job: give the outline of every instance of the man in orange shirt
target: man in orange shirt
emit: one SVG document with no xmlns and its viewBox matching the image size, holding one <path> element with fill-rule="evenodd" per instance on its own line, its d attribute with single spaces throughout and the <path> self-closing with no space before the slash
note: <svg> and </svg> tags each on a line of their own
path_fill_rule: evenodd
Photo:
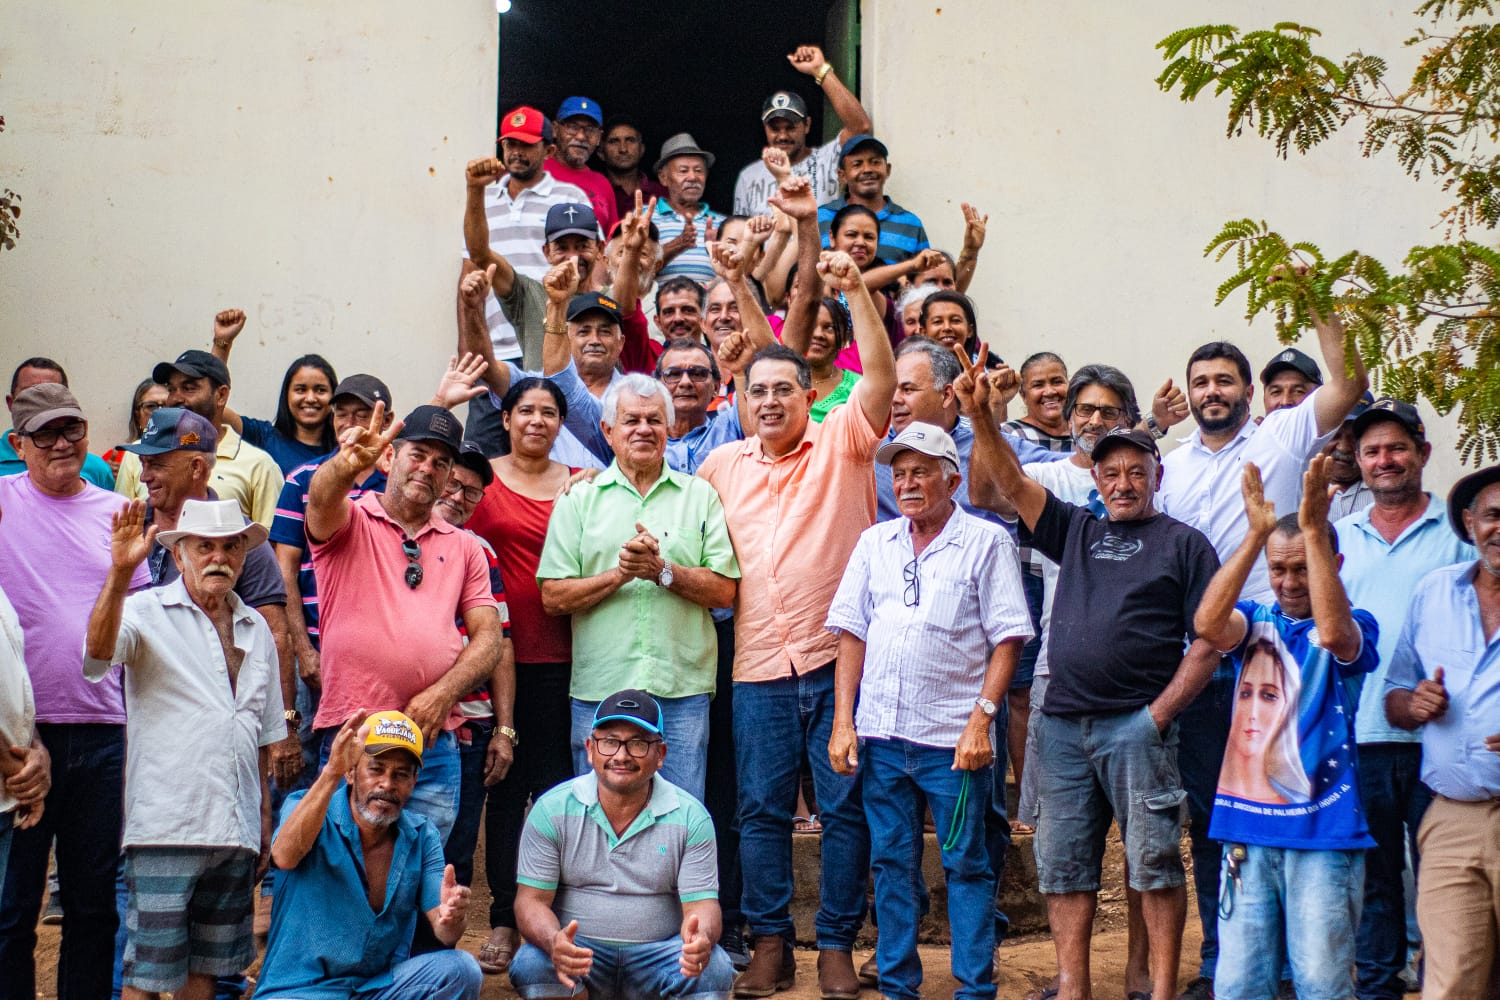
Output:
<svg viewBox="0 0 1500 1000">
<path fill-rule="evenodd" d="M 750 439 L 718 447 L 698 470 L 719 492 L 743 577 L 735 607 L 734 707 L 744 885 L 743 906 L 756 946 L 750 966 L 735 982 L 735 997 L 767 997 L 794 980 L 791 851 L 792 821 L 803 754 L 810 759 L 823 827 L 823 866 L 816 924 L 820 991 L 824 998 L 855 998 L 860 988 L 850 953 L 864 916 L 870 840 L 855 777 L 833 771 L 826 750 L 832 732 L 837 638 L 823 627 L 845 563 L 876 514 L 873 459 L 887 428 L 896 381 L 893 354 L 879 316 L 852 260 L 846 254 L 824 252 L 817 268 L 830 290 L 846 296 L 865 373 L 845 405 L 833 409 L 821 425 L 808 420 L 815 395 L 806 359 L 779 344 L 755 352 L 743 334 L 731 335 L 720 349 L 720 362 L 744 383 Z"/>
</svg>

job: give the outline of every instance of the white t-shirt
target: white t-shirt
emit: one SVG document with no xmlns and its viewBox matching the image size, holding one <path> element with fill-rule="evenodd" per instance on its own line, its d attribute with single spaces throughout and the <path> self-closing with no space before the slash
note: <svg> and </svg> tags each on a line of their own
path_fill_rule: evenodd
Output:
<svg viewBox="0 0 1500 1000">
<path fill-rule="evenodd" d="M 841 142 L 836 136 L 831 142 L 812 149 L 810 154 L 791 168 L 793 175 L 809 177 L 812 187 L 812 192 L 819 205 L 836 198 L 839 192 L 837 175 Z M 771 212 L 768 199 L 777 189 L 776 181 L 763 162 L 757 159 L 740 171 L 736 184 L 733 203 L 735 215 L 752 216 Z"/>
<path fill-rule="evenodd" d="M 1061 501 L 1079 506 L 1086 505 L 1095 486 L 1091 469 L 1078 466 L 1071 460 L 1034 463 L 1022 466 L 1026 475 L 1046 488 Z M 1037 552 L 1042 564 L 1044 586 L 1043 607 L 1040 622 L 1040 644 L 1035 664 L 1034 674 L 1039 677 L 1051 675 L 1048 660 L 1048 636 L 1054 596 L 1058 579 L 1059 565 Z"/>
<path fill-rule="evenodd" d="M 24 658 L 24 637 L 18 616 L 4 592 L 0 589 L 0 751 L 7 752 L 10 746 L 28 747 L 33 736 L 35 710 L 31 686 Z M 12 810 L 19 804 L 0 782 L 0 815 Z"/>
</svg>

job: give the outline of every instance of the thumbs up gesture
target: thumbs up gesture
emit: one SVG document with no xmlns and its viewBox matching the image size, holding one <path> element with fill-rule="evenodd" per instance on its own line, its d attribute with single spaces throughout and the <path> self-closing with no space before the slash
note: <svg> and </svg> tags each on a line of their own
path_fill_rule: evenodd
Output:
<svg viewBox="0 0 1500 1000">
<path fill-rule="evenodd" d="M 454 865 L 450 864 L 445 867 L 440 893 L 440 902 L 432 921 L 436 932 L 444 928 L 455 929 L 460 936 L 466 920 L 466 913 L 471 890 L 457 882 Z"/>
<path fill-rule="evenodd" d="M 551 957 L 558 980 L 571 990 L 577 990 L 577 980 L 587 976 L 592 966 L 592 950 L 575 944 L 579 923 L 573 919 L 553 936 Z"/>
<path fill-rule="evenodd" d="M 702 929 L 699 916 L 695 913 L 688 915 L 682 924 L 681 933 L 683 944 L 680 960 L 680 971 L 685 977 L 693 978 L 702 974 L 711 956 L 713 944 L 706 932 Z"/>
<path fill-rule="evenodd" d="M 1447 711 L 1449 700 L 1444 683 L 1444 668 L 1440 666 L 1435 669 L 1433 678 L 1421 680 L 1413 692 L 1410 704 L 1410 712 L 1414 719 L 1420 723 L 1425 723 L 1442 717 Z"/>
</svg>

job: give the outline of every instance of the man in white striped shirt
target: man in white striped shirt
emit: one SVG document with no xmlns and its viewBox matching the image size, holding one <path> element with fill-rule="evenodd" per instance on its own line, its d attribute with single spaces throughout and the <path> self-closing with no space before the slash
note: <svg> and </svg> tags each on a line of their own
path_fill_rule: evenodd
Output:
<svg viewBox="0 0 1500 1000">
<path fill-rule="evenodd" d="M 986 844 L 985 819 L 992 790 L 992 723 L 1032 628 L 1022 586 L 1016 545 L 1006 530 L 963 511 L 952 499 L 960 485 L 957 447 L 949 434 L 935 425 L 915 421 L 877 451 L 876 462 L 891 466 L 893 489 L 902 517 L 877 524 L 861 534 L 825 622 L 839 636 L 835 714 L 828 754 L 839 773 L 854 774 L 863 751 L 863 799 L 872 841 L 880 993 L 886 996 L 919 996 L 922 973 L 917 953 L 918 902 L 910 888 L 921 875 L 922 798 L 931 805 L 942 849 L 952 931 L 952 971 L 967 996 L 993 995 L 994 879 Z"/>
</svg>

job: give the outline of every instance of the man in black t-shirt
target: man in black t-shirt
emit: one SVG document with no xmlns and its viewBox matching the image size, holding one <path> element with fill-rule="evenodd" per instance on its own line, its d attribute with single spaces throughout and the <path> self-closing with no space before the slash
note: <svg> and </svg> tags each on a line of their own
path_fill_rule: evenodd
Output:
<svg viewBox="0 0 1500 1000">
<path fill-rule="evenodd" d="M 1033 546 L 1060 565 L 1048 640 L 1051 677 L 1040 711 L 1038 762 L 1040 813 L 1036 845 L 1040 889 L 1046 896 L 1059 967 L 1058 1000 L 1079 1000 L 1089 995 L 1089 947 L 1107 829 L 1113 815 L 1124 841 L 1130 887 L 1141 893 L 1153 975 L 1153 997 L 1173 998 L 1186 910 L 1185 873 L 1180 857 L 1182 789 L 1177 766 L 1175 717 L 1208 681 L 1219 655 L 1191 632 L 1193 614 L 1219 562 L 1204 534 L 1156 511 L 1152 502 L 1161 478 L 1161 459 L 1151 435 L 1135 429 L 1113 429 L 1095 445 L 1093 475 L 1107 519 L 1059 500 L 1027 475 L 988 415 L 989 376 L 961 355 L 966 372 L 953 386 L 974 428 L 970 483 L 985 481 L 1010 500 L 1033 536 Z"/>
</svg>

